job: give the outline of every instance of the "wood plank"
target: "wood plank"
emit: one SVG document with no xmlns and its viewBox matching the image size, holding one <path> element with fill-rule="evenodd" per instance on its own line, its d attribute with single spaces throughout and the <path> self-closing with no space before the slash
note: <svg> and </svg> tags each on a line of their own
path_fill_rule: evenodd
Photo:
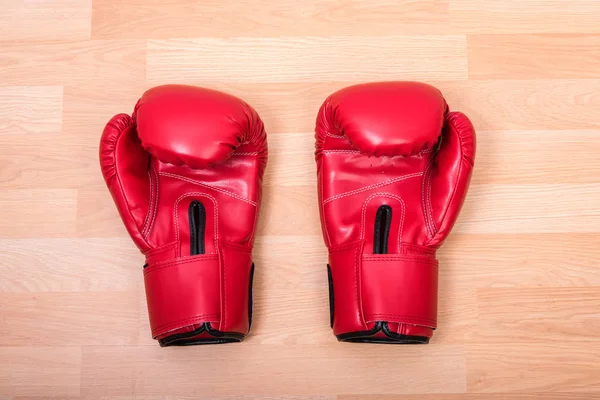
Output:
<svg viewBox="0 0 600 400">
<path fill-rule="evenodd" d="M 95 396 L 61 396 L 60 399 L 63 400 L 170 400 L 170 396 L 107 396 L 97 395 Z M 49 397 L 39 396 L 16 396 L 6 400 L 47 400 Z M 172 400 L 183 400 L 178 397 Z"/>
<path fill-rule="evenodd" d="M 66 86 L 64 92 L 63 135 L 76 136 L 86 143 L 88 148 L 93 148 L 94 153 L 86 153 L 86 157 L 94 161 L 97 166 L 98 150 L 100 136 L 106 124 L 114 115 L 122 113 L 131 115 L 135 105 L 144 92 L 151 87 L 138 80 L 119 87 L 112 88 L 108 90 L 90 87 L 94 83 L 82 86 Z"/>
<path fill-rule="evenodd" d="M 6 150 L 0 154 L 0 161 L 4 167 L 0 171 L 0 187 L 8 189 L 50 189 L 57 188 L 74 189 L 91 185 L 98 185 L 99 176 L 101 180 L 98 158 L 98 145 L 100 133 L 95 137 L 80 135 L 41 136 L 33 134 L 25 135 L 11 134 L 0 137 L 0 147 Z"/>
<path fill-rule="evenodd" d="M 448 29 L 448 0 L 434 0 L 426 2 L 382 0 L 375 1 L 353 0 L 332 1 L 314 0 L 299 2 L 292 0 L 269 2 L 254 0 L 225 3 L 215 0 L 192 2 L 184 0 L 170 0 L 168 7 L 159 0 L 131 0 L 125 3 L 115 0 L 95 0 L 93 4 L 92 36 L 98 39 L 215 37 L 250 36 L 267 36 L 393 35 L 400 31 L 404 33 L 446 33 Z"/>
<path fill-rule="evenodd" d="M 0 395 L 17 396 L 76 396 L 80 394 L 81 352 L 80 347 L 18 347 L 0 346 L 0 357 L 3 361 L 0 365 Z"/>
<path fill-rule="evenodd" d="M 536 400 L 540 399 L 551 400 L 591 400 L 600 398 L 600 394 L 591 392 L 579 393 L 570 392 L 566 393 L 539 392 L 537 393 L 469 393 L 447 394 L 434 394 L 402 395 L 376 394 L 368 395 L 343 395 L 337 396 L 337 400 Z"/>
<path fill-rule="evenodd" d="M 114 87 L 120 87 L 138 82 L 144 82 L 145 76 L 145 68 L 146 50 L 144 41 L 80 41 L 33 43 L 24 44 L 17 42 L 0 42 L 0 51 L 3 55 L 0 65 L 0 74 L 3 82 L 8 82 L 12 85 L 66 85 L 84 87 L 89 87 L 106 91 Z"/>
<path fill-rule="evenodd" d="M 504 0 L 450 0 L 450 17 L 452 29 L 462 32 L 477 33 L 600 33 L 600 28 L 597 22 L 597 17 L 600 12 L 600 4 L 595 0 L 554 0 L 550 1 L 528 0 L 521 0 L 517 3 Z"/>
<path fill-rule="evenodd" d="M 327 261 L 327 249 L 320 234 L 309 236 L 257 236 L 253 252 L 253 259 L 256 266 L 255 276 L 257 287 L 257 292 L 266 291 L 273 287 L 280 287 L 284 289 L 307 290 L 320 290 L 327 287 L 326 265 Z"/>
<path fill-rule="evenodd" d="M 477 145 L 476 166 L 474 170 L 471 183 L 475 185 L 480 184 L 557 184 L 600 183 L 600 177 L 600 158 L 600 130 L 581 131 L 568 130 L 564 131 L 477 131 Z M 563 157 L 564 154 L 572 154 L 574 157 Z"/>
<path fill-rule="evenodd" d="M 153 84 L 172 83 L 195 83 L 214 84 L 218 82 L 321 82 L 340 80 L 445 79 L 464 80 L 467 76 L 466 53 L 466 38 L 462 36 L 416 36 L 310 37 L 267 38 L 220 38 L 148 40 L 147 75 L 148 82 Z"/>
<path fill-rule="evenodd" d="M 292 395 L 274 396 L 250 395 L 236 395 L 234 396 L 202 396 L 202 400 L 336 400 L 336 396 L 332 395 L 323 395 L 301 396 Z M 91 395 L 87 396 L 61 396 L 61 400 L 194 400 L 198 397 L 190 396 L 136 396 L 132 395 L 126 396 L 114 396 Z M 27 396 L 14 396 L 16 397 L 6 398 L 6 400 L 47 400 L 49 397 Z M 2 396 L 0 400 L 5 400 Z"/>
<path fill-rule="evenodd" d="M 88 238 L 101 237 L 118 237 L 125 238 L 129 236 L 111 196 L 107 188 L 105 187 L 101 189 L 85 188 L 78 191 L 77 204 L 76 230 L 78 237 Z"/>
<path fill-rule="evenodd" d="M 472 120 L 477 130 L 520 130 L 524 129 L 541 130 L 596 130 L 600 128 L 599 120 L 600 116 L 600 80 L 584 79 L 578 80 L 538 79 L 534 80 L 505 80 L 471 81 L 465 84 L 455 83 L 439 85 L 452 109 L 466 113 Z"/>
<path fill-rule="evenodd" d="M 597 317 L 600 304 L 600 287 L 579 288 L 575 287 L 562 287 L 560 288 L 529 288 L 525 291 L 521 288 L 486 288 L 477 290 L 478 315 L 476 321 L 476 328 L 469 334 L 469 342 L 484 343 L 506 342 L 506 338 L 510 337 L 512 342 L 540 341 L 546 343 L 562 343 L 569 342 L 578 343 L 594 341 L 600 341 L 600 322 Z"/>
<path fill-rule="evenodd" d="M 440 285 L 441 290 L 459 290 L 478 288 L 520 288 L 524 289 L 543 287 L 579 287 L 600 286 L 600 276 L 597 272 L 597 266 L 600 262 L 600 250 L 597 245 L 600 241 L 600 233 L 582 233 L 480 234 L 466 234 L 453 231 L 437 253 L 440 263 L 440 281 L 447 285 L 447 289 Z"/>
<path fill-rule="evenodd" d="M 492 34 L 490 35 L 469 35 L 468 40 L 468 52 L 469 78 L 474 79 L 549 79 L 600 78 L 600 35 L 558 35 L 554 34 L 540 35 L 504 35 Z"/>
<path fill-rule="evenodd" d="M 46 1 L 12 0 L 3 3 L 0 9 L 0 18 L 3 22 L 0 26 L 0 40 L 5 41 L 60 40 L 85 40 L 91 37 L 92 0 L 54 0 Z"/>
<path fill-rule="evenodd" d="M 3 323 L 0 327 L 0 334 L 3 339 L 3 343 L 9 346 L 60 346 L 67 343 L 72 346 L 133 344 L 137 343 L 139 314 L 137 292 L 88 292 L 54 293 L 0 293 L 0 312 L 3 317 Z"/>
<path fill-rule="evenodd" d="M 314 157 L 315 145 L 314 132 L 301 133 L 275 134 L 268 136 L 269 155 L 268 162 L 263 181 L 263 185 L 268 186 L 280 187 L 285 186 L 303 186 L 316 185 L 317 179 L 315 158 Z"/>
<path fill-rule="evenodd" d="M 80 239 L 74 238 L 24 238 L 22 239 L 0 239 L 0 277 L 0 292 L 18 293 L 23 292 L 72 292 L 127 291 L 139 288 L 143 281 L 142 273 L 143 257 L 129 238 Z"/>
<path fill-rule="evenodd" d="M 529 342 L 505 343 L 496 343 L 492 346 L 485 344 L 468 344 L 468 391 L 485 393 L 500 392 L 523 392 L 536 393 L 555 392 L 596 393 L 600 392 L 600 381 L 598 377 L 597 361 L 600 354 L 600 346 L 597 342 L 546 342 L 542 340 L 534 340 Z"/>
<path fill-rule="evenodd" d="M 42 86 L 34 87 L 0 86 L 0 139 L 7 140 L 4 136 L 15 135 L 36 135 L 39 141 L 39 135 L 57 135 L 61 132 L 62 120 L 63 87 L 58 86 Z"/>
<path fill-rule="evenodd" d="M 294 236 L 301 235 L 317 235 L 321 234 L 320 220 L 318 206 L 316 185 L 310 186 L 301 186 L 275 187 L 270 186 L 263 188 L 263 197 L 257 230 L 257 235 L 290 235 Z"/>
<path fill-rule="evenodd" d="M 576 233 L 597 232 L 600 225 L 600 188 L 599 184 L 581 184 L 577 185 L 561 184 L 549 185 L 474 185 L 470 189 L 462 211 L 454 228 L 455 233 L 544 233 L 567 232 Z"/>
<path fill-rule="evenodd" d="M 168 394 L 172 396 L 185 395 L 205 396 L 234 395 L 242 388 L 245 393 L 260 393 L 266 396 L 291 395 L 333 395 L 341 392 L 368 393 L 374 386 L 387 393 L 410 393 L 465 392 L 465 369 L 463 349 L 459 346 L 361 346 L 333 343 L 327 346 L 309 345 L 288 345 L 256 346 L 248 344 L 178 348 L 165 351 L 157 346 L 139 347 L 88 346 L 83 349 L 83 362 L 81 386 L 82 395 L 155 395 Z M 411 368 L 404 370 L 402 380 L 392 379 L 385 373 L 371 374 L 374 364 L 381 371 L 396 368 L 400 360 Z M 340 374 L 341 366 L 352 366 L 352 373 Z M 269 379 L 256 379 L 256 371 L 269 375 Z M 368 383 L 354 376 L 370 376 Z M 317 362 L 306 354 L 320 355 Z M 164 368 L 157 369 L 156 364 Z"/>
<path fill-rule="evenodd" d="M 0 238 L 19 238 L 62 237 L 74 235 L 76 227 L 76 208 L 77 191 L 73 189 L 11 189 L 0 191 L 0 203 L 2 207 L 0 211 Z"/>
</svg>

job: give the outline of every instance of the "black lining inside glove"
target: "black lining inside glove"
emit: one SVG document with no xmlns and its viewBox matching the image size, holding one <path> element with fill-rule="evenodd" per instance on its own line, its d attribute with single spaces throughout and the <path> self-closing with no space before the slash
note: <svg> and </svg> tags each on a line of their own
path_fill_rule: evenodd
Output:
<svg viewBox="0 0 600 400">
<path fill-rule="evenodd" d="M 337 335 L 338 341 L 361 343 L 400 344 L 426 344 L 429 342 L 429 338 L 421 336 L 402 335 L 392 331 L 391 332 L 387 321 L 377 321 L 371 330 L 352 332 Z M 375 337 L 373 336 L 382 331 L 386 337 Z"/>
</svg>

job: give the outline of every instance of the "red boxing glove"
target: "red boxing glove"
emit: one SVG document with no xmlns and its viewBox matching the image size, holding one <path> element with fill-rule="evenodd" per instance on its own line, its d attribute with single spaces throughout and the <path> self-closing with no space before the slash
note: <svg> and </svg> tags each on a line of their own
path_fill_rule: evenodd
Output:
<svg viewBox="0 0 600 400">
<path fill-rule="evenodd" d="M 255 110 L 238 98 L 216 91 L 183 85 L 168 85 L 150 89 L 139 99 L 132 116 L 120 114 L 112 118 L 105 127 L 100 144 L 100 163 L 104 178 L 130 236 L 145 256 L 144 280 L 152 335 L 163 346 L 234 342 L 241 341 L 249 331 L 251 322 L 253 265 L 251 255 L 261 196 L 262 175 L 267 161 L 267 143 L 263 124 Z"/>
<path fill-rule="evenodd" d="M 340 341 L 390 343 L 428 343 L 437 324 L 437 293 L 438 263 L 434 255 L 450 231 L 458 215 L 469 185 L 475 154 L 475 132 L 468 118 L 460 113 L 450 111 L 441 93 L 429 85 L 411 82 L 380 82 L 347 87 L 331 95 L 321 107 L 316 124 L 316 158 L 318 173 L 319 204 L 324 238 L 329 251 L 329 267 L 331 322 L 334 333 Z"/>
</svg>

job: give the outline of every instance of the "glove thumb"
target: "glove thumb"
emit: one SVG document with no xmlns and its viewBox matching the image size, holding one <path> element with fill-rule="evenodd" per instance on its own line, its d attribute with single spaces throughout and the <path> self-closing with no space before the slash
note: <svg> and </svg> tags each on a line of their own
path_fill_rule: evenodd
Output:
<svg viewBox="0 0 600 400">
<path fill-rule="evenodd" d="M 439 245 L 451 230 L 461 209 L 470 182 L 474 161 L 476 146 L 475 130 L 469 119 L 463 114 L 459 112 L 451 112 L 446 115 L 441 142 L 438 149 L 425 173 L 423 191 L 425 199 L 427 223 L 431 238 L 428 244 L 435 246 Z"/>
<path fill-rule="evenodd" d="M 149 155 L 142 147 L 136 131 L 136 127 L 132 118 L 125 114 L 120 114 L 113 117 L 106 125 L 100 140 L 99 153 L 101 169 L 108 188 L 119 211 L 121 217 L 130 235 L 138 247 L 143 252 L 149 249 L 144 233 L 148 227 L 150 180 L 149 170 L 150 166 L 150 160 Z"/>
</svg>

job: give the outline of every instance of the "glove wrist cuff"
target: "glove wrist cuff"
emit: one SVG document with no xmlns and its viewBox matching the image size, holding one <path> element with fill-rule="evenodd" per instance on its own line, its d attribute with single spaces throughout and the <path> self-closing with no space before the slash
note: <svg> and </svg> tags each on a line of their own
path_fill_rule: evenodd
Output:
<svg viewBox="0 0 600 400">
<path fill-rule="evenodd" d="M 161 346 L 212 343 L 221 343 L 241 341 L 249 331 L 251 319 L 252 296 L 251 292 L 253 269 L 250 250 L 236 246 L 221 245 L 219 253 L 177 258 L 148 266 L 144 271 L 144 278 L 151 330 L 154 338 L 159 340 Z"/>
<path fill-rule="evenodd" d="M 330 253 L 329 277 L 330 283 L 331 319 L 333 330 L 339 340 L 399 343 L 427 343 L 437 325 L 437 290 L 438 262 L 432 255 L 378 254 L 362 254 L 362 243 L 355 246 Z"/>
</svg>

